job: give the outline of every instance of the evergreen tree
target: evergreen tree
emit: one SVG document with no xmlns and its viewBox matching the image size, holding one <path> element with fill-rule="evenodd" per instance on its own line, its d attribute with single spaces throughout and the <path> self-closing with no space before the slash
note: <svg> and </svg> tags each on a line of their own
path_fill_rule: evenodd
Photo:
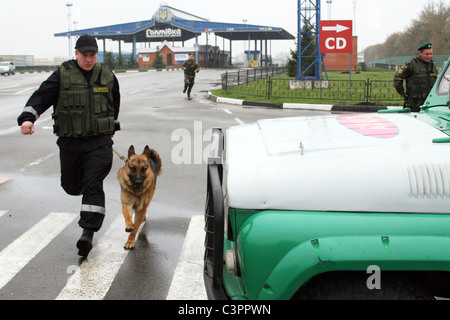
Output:
<svg viewBox="0 0 450 320">
<path fill-rule="evenodd" d="M 315 67 L 310 65 L 315 62 L 316 42 L 314 39 L 315 35 L 312 31 L 313 27 L 308 23 L 304 19 L 304 25 L 302 33 L 301 42 L 301 49 L 302 53 L 301 68 L 304 77 L 315 77 Z M 291 56 L 287 63 L 288 75 L 291 77 L 296 77 L 298 74 L 298 46 L 296 46 L 296 49 L 290 51 Z M 308 69 L 305 74 L 303 73 L 306 69 Z"/>
<path fill-rule="evenodd" d="M 161 69 L 165 68 L 165 65 L 163 59 L 164 59 L 162 53 L 161 55 L 160 50 L 158 46 L 155 59 L 152 65 L 153 68 L 157 69 Z"/>
<path fill-rule="evenodd" d="M 287 64 L 287 68 L 288 76 L 291 77 L 296 77 L 298 72 L 298 49 L 294 50 L 290 50 L 290 57 Z"/>
<path fill-rule="evenodd" d="M 122 54 L 123 53 L 119 52 L 118 60 L 117 63 L 119 68 L 123 68 L 125 63 L 124 64 L 124 59 Z"/>
<path fill-rule="evenodd" d="M 105 52 L 104 60 L 104 64 L 110 68 L 110 69 L 114 69 L 114 62 L 113 53 L 111 52 Z"/>
<path fill-rule="evenodd" d="M 316 48 L 315 33 L 313 33 L 313 27 L 311 24 L 304 20 L 304 25 L 302 33 L 301 42 L 302 59 L 301 62 L 301 71 L 304 77 L 315 77 L 315 67 L 311 66 L 315 61 Z"/>
<path fill-rule="evenodd" d="M 137 67 L 138 65 L 138 63 L 135 57 L 135 55 L 134 48 L 131 54 L 130 59 L 128 61 L 128 67 L 133 68 Z"/>
</svg>

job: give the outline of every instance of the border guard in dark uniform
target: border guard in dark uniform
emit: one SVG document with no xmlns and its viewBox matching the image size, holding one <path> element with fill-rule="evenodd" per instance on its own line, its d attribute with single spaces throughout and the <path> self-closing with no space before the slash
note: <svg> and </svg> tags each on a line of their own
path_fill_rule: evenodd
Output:
<svg viewBox="0 0 450 320">
<path fill-rule="evenodd" d="M 34 133 L 34 123 L 50 106 L 54 106 L 54 133 L 59 137 L 57 143 L 60 149 L 61 183 L 62 188 L 70 195 L 77 196 L 82 195 L 82 201 L 79 224 L 83 231 L 81 238 L 77 241 L 78 254 L 83 257 L 87 256 L 92 248 L 93 234 L 101 228 L 105 215 L 105 195 L 103 189 L 103 181 L 111 170 L 113 158 L 112 137 L 116 131 L 121 129 L 118 120 L 120 104 L 119 84 L 113 72 L 106 66 L 97 62 L 98 47 L 95 37 L 84 35 L 77 40 L 75 51 L 77 59 L 64 62 L 61 67 L 50 76 L 29 99 L 23 112 L 17 120 L 23 135 L 30 135 Z"/>
<path fill-rule="evenodd" d="M 410 108 L 412 112 L 419 112 L 428 95 L 436 81 L 438 71 L 434 61 L 432 60 L 433 52 L 433 48 L 431 43 L 425 43 L 418 48 L 419 52 L 419 55 L 403 66 L 394 76 L 394 86 L 396 90 L 404 99 L 404 108 Z M 403 84 L 404 80 L 406 81 L 406 92 Z"/>
<path fill-rule="evenodd" d="M 195 53 L 190 53 L 189 55 L 189 59 L 184 62 L 182 66 L 184 70 L 185 78 L 184 84 L 184 89 L 183 94 L 187 91 L 188 99 L 190 99 L 190 94 L 194 85 L 196 73 L 200 72 L 200 66 L 195 60 Z"/>
</svg>

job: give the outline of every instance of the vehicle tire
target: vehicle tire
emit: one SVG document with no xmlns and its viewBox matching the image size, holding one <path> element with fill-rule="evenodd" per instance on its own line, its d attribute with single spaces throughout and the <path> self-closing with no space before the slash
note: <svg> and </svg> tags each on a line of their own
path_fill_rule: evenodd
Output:
<svg viewBox="0 0 450 320">
<path fill-rule="evenodd" d="M 369 275 L 365 273 L 353 272 L 337 272 L 324 274 L 317 277 L 308 282 L 304 287 L 299 290 L 294 298 L 296 300 L 436 300 L 433 296 L 427 293 L 415 285 L 399 277 L 381 273 L 381 289 L 368 289 L 367 282 Z"/>
</svg>

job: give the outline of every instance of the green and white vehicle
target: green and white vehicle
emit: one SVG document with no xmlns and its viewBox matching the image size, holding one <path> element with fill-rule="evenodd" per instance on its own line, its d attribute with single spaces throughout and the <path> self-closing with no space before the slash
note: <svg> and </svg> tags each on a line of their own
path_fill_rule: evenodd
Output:
<svg viewBox="0 0 450 320">
<path fill-rule="evenodd" d="M 450 70 L 448 61 L 420 113 L 411 113 L 408 109 L 388 110 L 374 114 L 348 114 L 263 120 L 251 124 L 234 127 L 225 131 L 213 129 L 212 152 L 208 165 L 208 187 L 205 214 L 205 246 L 204 279 L 208 298 L 241 300 L 304 299 L 430 299 L 450 297 L 450 115 L 449 94 Z"/>
</svg>

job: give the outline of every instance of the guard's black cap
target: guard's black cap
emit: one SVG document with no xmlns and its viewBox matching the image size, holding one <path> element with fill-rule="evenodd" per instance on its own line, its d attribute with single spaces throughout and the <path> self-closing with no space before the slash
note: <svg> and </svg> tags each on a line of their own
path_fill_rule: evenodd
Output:
<svg viewBox="0 0 450 320">
<path fill-rule="evenodd" d="M 75 48 L 76 49 L 81 53 L 88 51 L 93 51 L 97 53 L 98 51 L 98 47 L 97 42 L 95 38 L 87 34 L 82 36 L 77 40 Z"/>
</svg>

